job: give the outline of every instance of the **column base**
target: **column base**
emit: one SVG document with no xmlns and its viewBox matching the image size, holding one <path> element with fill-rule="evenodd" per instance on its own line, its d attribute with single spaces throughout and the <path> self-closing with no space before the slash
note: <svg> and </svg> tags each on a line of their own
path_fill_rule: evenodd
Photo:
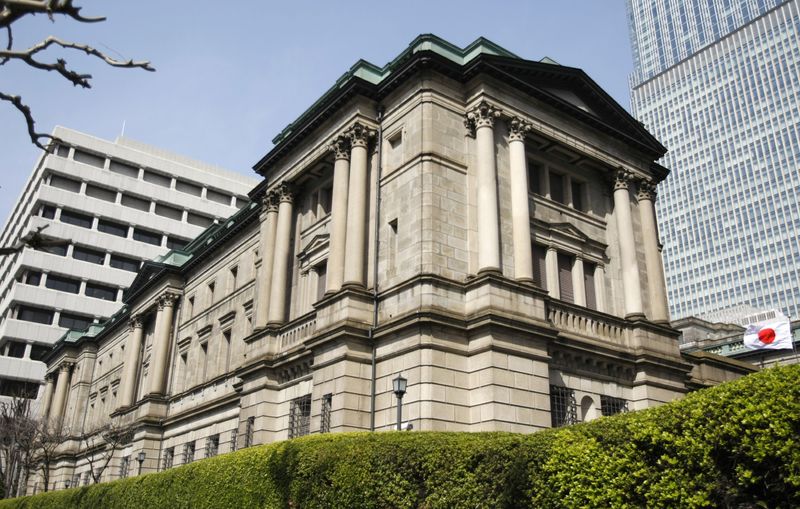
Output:
<svg viewBox="0 0 800 509">
<path fill-rule="evenodd" d="M 362 282 L 352 281 L 347 281 L 342 284 L 341 290 L 342 289 L 358 289 L 362 290 L 366 289 L 366 285 Z"/>
<path fill-rule="evenodd" d="M 491 274 L 495 274 L 502 275 L 502 270 L 498 267 L 485 267 L 478 270 L 477 275 Z"/>
<path fill-rule="evenodd" d="M 642 321 L 646 320 L 646 317 L 644 313 L 638 312 L 639 313 L 634 313 L 626 314 L 625 317 L 626 320 L 635 321 Z"/>
</svg>

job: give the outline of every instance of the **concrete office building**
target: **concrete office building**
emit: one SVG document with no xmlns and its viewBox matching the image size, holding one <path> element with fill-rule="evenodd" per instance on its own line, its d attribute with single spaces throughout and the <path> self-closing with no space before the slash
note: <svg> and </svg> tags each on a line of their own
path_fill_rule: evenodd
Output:
<svg viewBox="0 0 800 509">
<path fill-rule="evenodd" d="M 627 0 L 635 68 L 632 78 L 632 111 L 669 150 L 660 162 L 673 171 L 661 186 L 658 213 L 671 315 L 675 318 L 698 316 L 745 304 L 760 309 L 779 309 L 792 318 L 800 316 L 800 85 L 800 3 L 796 0 L 695 0 L 687 1 L 653 0 Z"/>
<path fill-rule="evenodd" d="M 225 218 L 248 203 L 246 193 L 254 184 L 254 179 L 223 170 L 123 138 L 112 142 L 60 127 L 52 133 L 62 141 L 51 154 L 44 153 L 34 169 L 0 236 L 0 246 L 14 246 L 25 236 L 44 226 L 42 234 L 52 238 L 69 240 L 68 244 L 43 250 L 24 249 L 16 254 L 0 257 L 0 395 L 36 398 L 44 378 L 45 364 L 39 360 L 69 328 L 82 328 L 112 316 L 121 306 L 123 292 L 133 280 L 143 261 L 158 257 L 171 249 L 183 246 L 219 218 Z"/>
<path fill-rule="evenodd" d="M 403 417 L 417 430 L 500 430 L 528 432 L 670 402 L 690 389 L 748 372 L 752 369 L 710 354 L 701 360 L 680 355 L 677 331 L 670 327 L 655 218 L 655 188 L 668 172 L 656 162 L 666 149 L 579 69 L 525 60 L 482 38 L 463 49 L 425 34 L 383 68 L 361 60 L 275 140 L 275 145 L 253 168 L 263 179 L 250 193 L 250 204 L 183 247 L 144 265 L 125 298 L 125 307 L 107 322 L 66 334 L 47 357 L 46 415 L 73 435 L 63 446 L 50 478 L 57 488 L 90 480 L 86 448 L 78 438 L 111 423 L 132 433 L 101 477 L 105 481 L 127 475 L 141 456 L 141 472 L 152 472 L 248 446 L 313 433 L 393 429 L 397 423 L 392 381 L 401 374 L 408 380 Z"/>
</svg>

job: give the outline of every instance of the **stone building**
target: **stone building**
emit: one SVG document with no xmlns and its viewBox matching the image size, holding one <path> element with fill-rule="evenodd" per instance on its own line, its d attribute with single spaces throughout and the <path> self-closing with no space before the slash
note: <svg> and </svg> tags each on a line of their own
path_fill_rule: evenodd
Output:
<svg viewBox="0 0 800 509">
<path fill-rule="evenodd" d="M 104 481 L 126 475 L 141 457 L 141 472 L 151 472 L 242 447 L 314 433 L 394 428 L 396 405 L 391 381 L 401 373 L 408 381 L 403 417 L 417 430 L 500 430 L 528 432 L 667 402 L 685 394 L 692 365 L 680 355 L 677 330 L 670 328 L 654 210 L 655 188 L 668 171 L 654 163 L 666 150 L 580 69 L 522 59 L 482 38 L 463 49 L 426 34 L 383 68 L 361 60 L 308 110 L 274 139 L 275 146 L 253 167 L 264 179 L 250 192 L 251 204 L 189 243 L 146 265 L 124 297 L 125 307 L 105 324 L 65 335 L 48 358 L 48 415 L 73 433 L 52 471 L 57 486 L 89 479 L 86 447 L 77 437 L 111 422 L 134 433 L 102 475 Z"/>
</svg>

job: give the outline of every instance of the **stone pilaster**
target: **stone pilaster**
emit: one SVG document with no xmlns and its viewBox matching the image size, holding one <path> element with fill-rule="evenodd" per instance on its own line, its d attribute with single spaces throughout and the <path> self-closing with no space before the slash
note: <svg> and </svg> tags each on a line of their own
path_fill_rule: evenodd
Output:
<svg viewBox="0 0 800 509">
<path fill-rule="evenodd" d="M 50 417 L 57 426 L 63 422 L 66 404 L 68 397 L 71 378 L 71 371 L 74 365 L 69 362 L 65 362 L 59 367 L 58 372 L 53 400 L 50 411 Z"/>
<path fill-rule="evenodd" d="M 580 256 L 576 256 L 574 259 L 571 273 L 574 297 L 574 303 L 581 306 L 586 306 L 586 295 L 584 273 L 584 267 L 583 260 Z"/>
<path fill-rule="evenodd" d="M 44 392 L 42 398 L 42 404 L 39 415 L 43 419 L 47 419 L 49 414 L 52 400 L 53 396 L 53 392 L 55 384 L 51 375 L 45 375 L 45 387 Z"/>
<path fill-rule="evenodd" d="M 527 161 L 525 146 L 525 136 L 532 126 L 527 122 L 516 117 L 508 122 L 509 132 L 510 182 L 512 217 L 512 228 L 514 252 L 514 277 L 518 280 L 532 282 L 533 277 L 530 218 L 528 191 L 529 187 Z"/>
<path fill-rule="evenodd" d="M 629 186 L 631 179 L 631 174 L 623 170 L 618 170 L 615 175 L 613 196 L 614 200 L 614 213 L 617 225 L 619 241 L 625 308 L 624 312 L 626 317 L 643 317 L 643 311 L 639 273 L 639 269 L 636 257 L 633 225 L 631 216 Z"/>
<path fill-rule="evenodd" d="M 166 390 L 167 368 L 171 343 L 173 319 L 174 313 L 174 306 L 180 296 L 176 294 L 168 292 L 158 298 L 158 309 L 156 317 L 155 332 L 155 337 L 150 365 L 149 380 L 149 394 L 166 395 Z"/>
<path fill-rule="evenodd" d="M 606 308 L 605 293 L 605 271 L 603 265 L 596 265 L 594 272 L 594 285 L 597 310 L 603 312 L 610 312 L 610 310 Z"/>
<path fill-rule="evenodd" d="M 368 166 L 367 151 L 369 140 L 374 134 L 364 125 L 357 123 L 347 131 L 351 144 L 351 155 L 347 209 L 347 223 L 345 271 L 343 285 L 350 285 L 365 288 L 366 262 L 366 243 L 368 219 L 367 205 L 368 189 Z"/>
<path fill-rule="evenodd" d="M 560 295 L 559 276 L 557 250 L 553 247 L 548 247 L 546 253 L 545 258 L 547 290 L 550 297 L 558 299 Z"/>
<path fill-rule="evenodd" d="M 283 183 L 277 190 L 279 206 L 275 239 L 275 248 L 268 318 L 268 323 L 277 325 L 284 322 L 286 310 L 286 292 L 289 267 L 289 259 L 290 255 L 294 189 L 287 183 Z"/>
<path fill-rule="evenodd" d="M 651 314 L 650 319 L 658 323 L 669 323 L 669 313 L 664 275 L 663 260 L 660 252 L 655 210 L 656 189 L 654 183 L 647 181 L 641 181 L 638 186 L 637 199 L 639 203 L 639 207 L 646 262 Z"/>
<path fill-rule="evenodd" d="M 141 316 L 133 316 L 129 322 L 129 334 L 126 346 L 125 362 L 123 368 L 120 396 L 118 400 L 118 408 L 128 407 L 135 403 L 135 399 L 136 379 L 140 364 L 140 354 L 143 337 L 143 322 Z"/>
<path fill-rule="evenodd" d="M 274 258 L 275 238 L 277 226 L 278 206 L 278 197 L 273 193 L 268 193 L 263 197 L 260 230 L 260 245 L 261 261 L 260 272 L 257 282 L 257 292 L 256 299 L 257 303 L 256 312 L 255 328 L 264 328 L 268 321 L 268 315 Z"/>
<path fill-rule="evenodd" d="M 350 153 L 351 145 L 349 136 L 340 135 L 330 144 L 330 149 L 335 155 L 331 210 L 329 254 L 327 266 L 326 293 L 332 293 L 339 290 L 344 280 L 344 272 L 346 241 L 348 208 L 348 192 L 350 173 Z"/>
<path fill-rule="evenodd" d="M 494 131 L 494 123 L 502 112 L 483 100 L 478 106 L 467 114 L 466 123 L 468 129 L 474 129 L 476 144 L 477 218 L 478 222 L 478 272 L 491 271 L 501 272 L 499 236 L 499 217 L 497 195 L 497 182 Z"/>
</svg>

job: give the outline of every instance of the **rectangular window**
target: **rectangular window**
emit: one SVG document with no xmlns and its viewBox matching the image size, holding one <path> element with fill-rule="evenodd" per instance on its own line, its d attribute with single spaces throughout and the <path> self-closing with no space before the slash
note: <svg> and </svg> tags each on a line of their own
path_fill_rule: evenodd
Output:
<svg viewBox="0 0 800 509">
<path fill-rule="evenodd" d="M 66 256 L 67 251 L 67 247 L 66 243 L 61 245 L 41 246 L 35 247 L 35 251 L 40 251 L 59 256 Z"/>
<path fill-rule="evenodd" d="M 128 478 L 130 461 L 130 456 L 124 456 L 121 461 L 120 466 L 119 478 Z"/>
<path fill-rule="evenodd" d="M 544 170 L 544 166 L 531 160 L 528 160 L 528 179 L 529 191 L 535 194 L 542 195 L 541 180 L 542 174 Z"/>
<path fill-rule="evenodd" d="M 311 394 L 307 395 L 293 399 L 290 403 L 289 428 L 289 438 L 295 438 L 309 434 L 310 421 L 311 399 Z"/>
<path fill-rule="evenodd" d="M 202 187 L 197 185 L 192 184 L 188 182 L 180 180 L 176 180 L 176 189 L 178 191 L 196 196 L 202 196 Z"/>
<path fill-rule="evenodd" d="M 230 451 L 237 451 L 237 447 L 238 429 L 233 429 L 232 431 L 231 429 L 230 447 Z"/>
<path fill-rule="evenodd" d="M 550 392 L 551 416 L 551 424 L 553 428 L 573 424 L 577 422 L 577 406 L 573 390 L 565 387 L 550 385 Z"/>
<path fill-rule="evenodd" d="M 565 201 L 564 176 L 558 173 L 550 172 L 550 198 L 555 201 L 563 204 L 567 203 Z"/>
<path fill-rule="evenodd" d="M 572 256 L 558 252 L 557 258 L 558 262 L 558 271 L 559 283 L 560 299 L 567 302 L 574 302 L 574 294 L 572 282 L 572 268 L 574 260 Z"/>
<path fill-rule="evenodd" d="M 39 384 L 32 382 L 27 382 L 19 380 L 0 378 L 0 396 L 24 398 L 27 399 L 36 399 L 38 394 Z"/>
<path fill-rule="evenodd" d="M 105 163 L 105 158 L 101 156 L 97 155 L 77 149 L 75 149 L 73 155 L 73 160 L 89 165 L 100 168 L 103 168 Z"/>
<path fill-rule="evenodd" d="M 584 184 L 573 180 L 571 182 L 571 188 L 572 200 L 573 208 L 580 211 L 586 211 L 584 200 Z"/>
<path fill-rule="evenodd" d="M 332 398 L 332 394 L 329 393 L 324 395 L 322 399 L 322 407 L 320 429 L 320 433 L 326 433 L 330 432 L 331 424 Z"/>
<path fill-rule="evenodd" d="M 92 263 L 96 264 L 103 265 L 105 261 L 105 253 L 100 251 L 83 247 L 77 246 L 73 247 L 72 257 L 75 259 Z"/>
<path fill-rule="evenodd" d="M 211 201 L 225 205 L 230 205 L 232 196 L 209 188 L 206 193 L 206 198 Z"/>
<path fill-rule="evenodd" d="M 535 244 L 532 246 L 533 252 L 533 274 L 534 284 L 539 287 L 546 290 L 547 288 L 546 271 L 546 254 L 547 248 L 543 246 Z"/>
<path fill-rule="evenodd" d="M 319 199 L 319 209 L 320 214 L 319 217 L 323 217 L 329 213 L 331 209 L 332 195 L 332 187 L 328 186 L 320 190 Z"/>
<path fill-rule="evenodd" d="M 47 345 L 34 344 L 31 349 L 30 358 L 33 360 L 40 360 L 51 350 L 51 346 Z"/>
<path fill-rule="evenodd" d="M 152 232 L 136 227 L 133 232 L 133 239 L 142 242 L 153 245 L 159 246 L 161 245 L 162 235 L 157 233 Z"/>
<path fill-rule="evenodd" d="M 91 184 L 87 184 L 86 189 L 86 195 L 90 197 L 105 201 L 112 203 L 116 202 L 117 193 L 114 191 L 100 187 Z"/>
<path fill-rule="evenodd" d="M 186 464 L 190 463 L 194 460 L 195 452 L 195 443 L 194 441 L 188 442 L 184 444 L 183 459 L 183 463 Z"/>
<path fill-rule="evenodd" d="M 117 291 L 116 288 L 94 283 L 87 283 L 85 291 L 86 296 L 109 301 L 116 301 Z"/>
<path fill-rule="evenodd" d="M 93 322 L 92 318 L 81 315 L 62 312 L 60 315 L 58 325 L 61 327 L 76 330 L 86 330 Z"/>
<path fill-rule="evenodd" d="M 42 273 L 37 271 L 28 271 L 25 277 L 25 283 L 29 285 L 35 286 L 39 286 L 41 282 Z"/>
<path fill-rule="evenodd" d="M 79 293 L 80 287 L 80 281 L 51 274 L 49 274 L 46 279 L 44 287 L 55 290 L 75 294 Z"/>
<path fill-rule="evenodd" d="M 139 173 L 139 168 L 135 166 L 118 161 L 114 160 L 111 160 L 109 166 L 109 171 L 134 179 L 138 179 Z"/>
<path fill-rule="evenodd" d="M 327 273 L 327 265 L 325 261 L 316 267 L 318 278 L 317 284 L 316 299 L 318 301 L 322 299 L 325 293 Z"/>
<path fill-rule="evenodd" d="M 26 343 L 15 341 L 7 341 L 8 351 L 8 356 L 16 358 L 23 358 L 25 351 L 26 347 Z"/>
<path fill-rule="evenodd" d="M 187 215 L 187 222 L 193 225 L 203 227 L 207 227 L 213 224 L 213 219 L 203 215 L 195 213 L 189 212 Z"/>
<path fill-rule="evenodd" d="M 608 416 L 624 412 L 627 412 L 627 401 L 623 399 L 609 396 L 601 395 L 601 414 L 604 416 Z"/>
<path fill-rule="evenodd" d="M 591 309 L 598 310 L 597 299 L 595 288 L 595 275 L 596 265 L 592 263 L 584 262 L 584 285 L 586 293 L 586 306 Z"/>
<path fill-rule="evenodd" d="M 79 181 L 57 175 L 52 175 L 50 182 L 50 186 L 76 193 L 80 192 L 81 186 L 81 182 Z"/>
<path fill-rule="evenodd" d="M 132 272 L 138 272 L 140 264 L 140 261 L 135 259 L 126 257 L 119 255 L 111 255 L 110 260 L 110 266 L 115 268 Z"/>
<path fill-rule="evenodd" d="M 169 236 L 167 238 L 167 248 L 175 250 L 180 250 L 184 248 L 188 243 L 188 241 L 175 237 Z"/>
<path fill-rule="evenodd" d="M 254 427 L 255 417 L 248 417 L 246 424 L 245 432 L 245 436 L 244 447 L 247 448 L 253 445 L 254 433 Z"/>
<path fill-rule="evenodd" d="M 61 222 L 85 228 L 91 228 L 93 221 L 93 217 L 83 214 L 72 211 L 62 210 L 60 217 Z"/>
<path fill-rule="evenodd" d="M 55 152 L 57 156 L 65 158 L 69 156 L 69 147 L 65 145 L 58 145 Z"/>
<path fill-rule="evenodd" d="M 167 188 L 171 187 L 171 178 L 149 170 L 144 170 L 143 175 L 143 181 L 151 183 Z"/>
<path fill-rule="evenodd" d="M 50 310 L 20 305 L 18 308 L 17 317 L 18 320 L 42 324 L 51 325 L 53 321 L 54 314 L 53 310 Z"/>
<path fill-rule="evenodd" d="M 125 238 L 128 234 L 128 226 L 126 225 L 107 220 L 102 219 L 98 221 L 98 225 L 97 229 L 101 232 Z"/>
<path fill-rule="evenodd" d="M 165 450 L 164 455 L 163 461 L 163 465 L 162 469 L 165 470 L 172 468 L 174 460 L 175 447 L 170 447 Z"/>
<path fill-rule="evenodd" d="M 219 450 L 219 434 L 207 438 L 206 444 L 205 457 L 208 458 L 213 457 L 217 455 Z"/>
<path fill-rule="evenodd" d="M 181 221 L 183 217 L 183 211 L 174 207 L 158 203 L 157 203 L 154 210 L 156 215 L 172 219 L 177 221 Z"/>
<path fill-rule="evenodd" d="M 43 205 L 40 210 L 40 216 L 47 219 L 54 219 L 56 212 L 56 207 L 49 205 Z"/>
<path fill-rule="evenodd" d="M 150 208 L 150 201 L 131 195 L 123 194 L 121 200 L 121 204 L 124 206 L 145 212 L 149 212 Z"/>
</svg>

